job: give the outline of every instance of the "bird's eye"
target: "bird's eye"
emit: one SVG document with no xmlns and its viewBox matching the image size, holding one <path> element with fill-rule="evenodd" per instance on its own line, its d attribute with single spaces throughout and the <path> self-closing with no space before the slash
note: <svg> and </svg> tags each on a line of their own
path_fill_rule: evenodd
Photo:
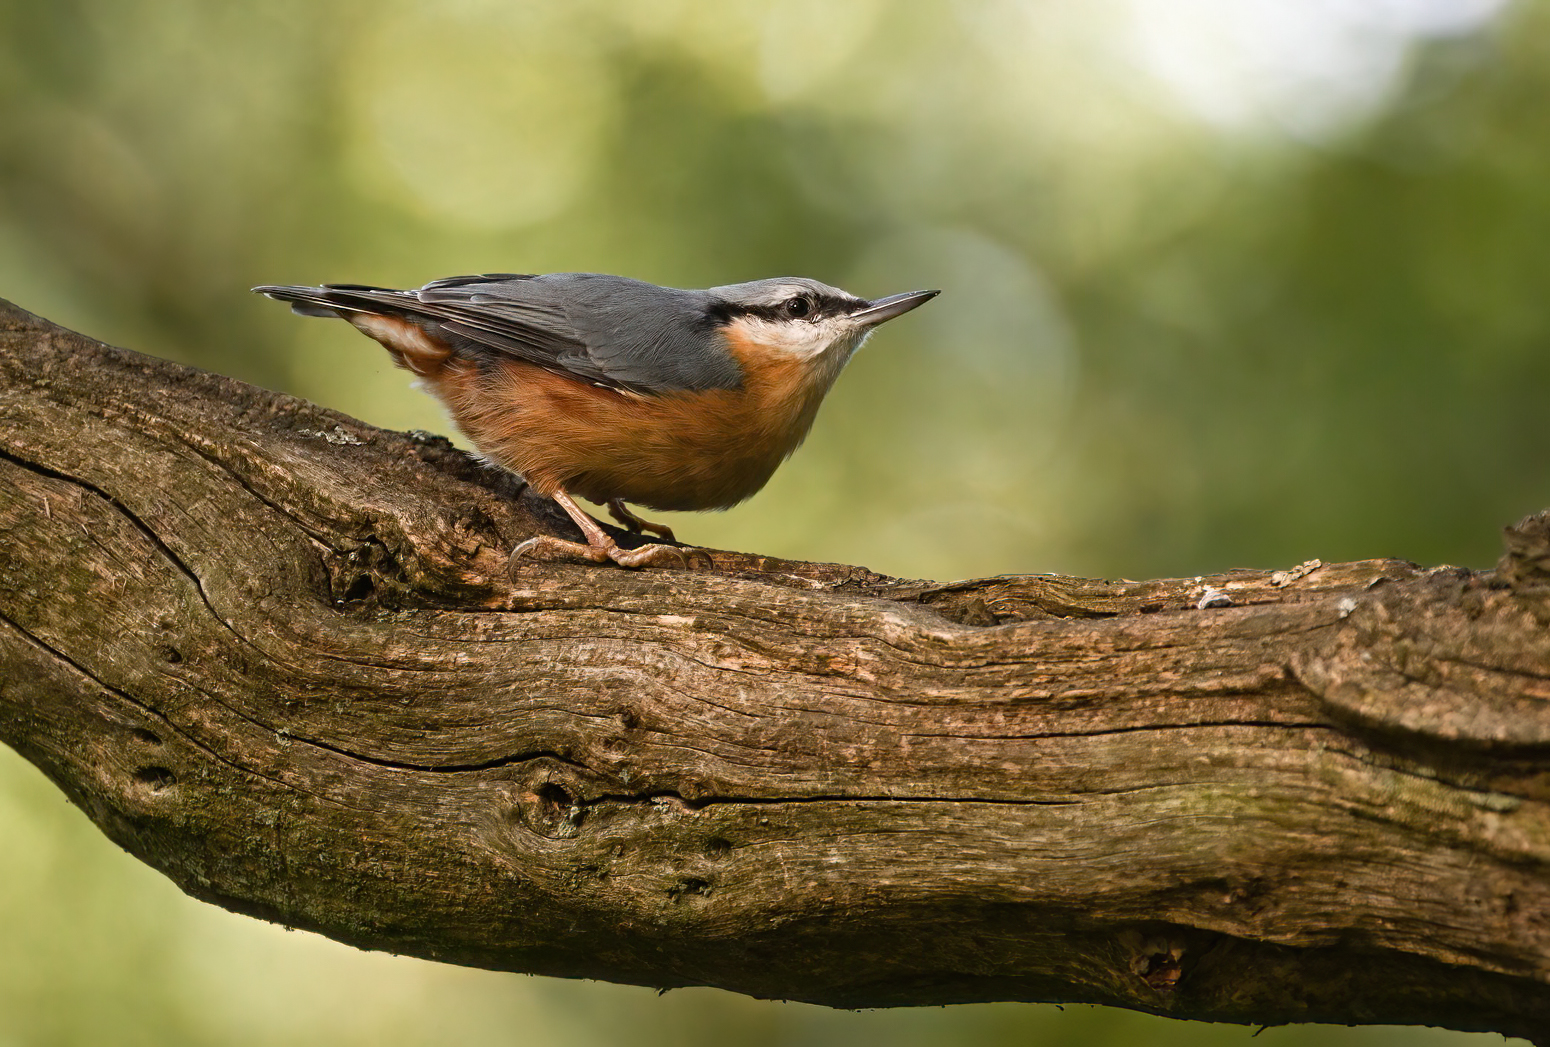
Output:
<svg viewBox="0 0 1550 1047">
<path fill-rule="evenodd" d="M 784 309 L 788 316 L 795 318 L 805 318 L 812 312 L 812 303 L 807 297 L 798 296 L 787 300 L 784 304 Z"/>
</svg>

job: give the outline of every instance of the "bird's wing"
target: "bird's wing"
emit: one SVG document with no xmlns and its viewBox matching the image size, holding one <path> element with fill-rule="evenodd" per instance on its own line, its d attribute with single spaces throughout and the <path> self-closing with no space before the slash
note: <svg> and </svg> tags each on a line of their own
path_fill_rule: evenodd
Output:
<svg viewBox="0 0 1550 1047">
<path fill-rule="evenodd" d="M 318 316 L 351 311 L 375 312 L 408 318 L 455 343 L 520 359 L 560 374 L 604 387 L 645 393 L 737 386 L 741 379 L 735 363 L 707 349 L 703 339 L 686 339 L 680 334 L 694 317 L 671 313 L 672 295 L 690 295 L 621 278 L 587 274 L 564 274 L 542 277 L 518 274 L 485 274 L 440 279 L 415 290 L 395 290 L 359 285 L 332 284 L 319 287 L 262 287 L 255 290 L 292 303 L 296 311 Z M 660 295 L 670 296 L 665 307 Z"/>
</svg>

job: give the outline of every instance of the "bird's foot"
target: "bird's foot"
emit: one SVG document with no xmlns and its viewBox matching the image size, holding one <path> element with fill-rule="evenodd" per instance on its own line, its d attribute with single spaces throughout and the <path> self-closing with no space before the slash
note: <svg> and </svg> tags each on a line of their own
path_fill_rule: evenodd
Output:
<svg viewBox="0 0 1550 1047">
<path fill-rule="evenodd" d="M 701 550 L 653 543 L 626 550 L 615 545 L 608 555 L 614 562 L 626 567 L 659 566 L 676 566 L 686 570 L 694 570 L 694 554 L 709 560 L 709 556 Z"/>
<path fill-rule="evenodd" d="M 627 507 L 623 500 L 615 498 L 606 503 L 610 514 L 616 522 L 634 532 L 650 531 L 667 542 L 675 542 L 674 533 L 670 527 L 643 519 Z"/>
<path fill-rule="evenodd" d="M 542 561 L 557 562 L 581 560 L 593 562 L 602 562 L 608 558 L 606 551 L 583 543 L 574 542 L 546 535 L 540 535 L 528 539 L 517 545 L 510 554 L 509 563 L 514 570 L 519 560 L 526 558 Z"/>
<path fill-rule="evenodd" d="M 660 544 L 651 544 L 625 549 L 606 536 L 601 544 L 587 544 L 574 542 L 546 535 L 540 535 L 526 540 L 514 548 L 509 558 L 509 568 L 515 571 L 521 558 L 528 558 L 544 561 L 583 561 L 597 563 L 611 561 L 629 569 L 649 566 L 676 567 L 693 570 L 695 555 L 710 563 L 710 558 L 703 550 Z"/>
</svg>

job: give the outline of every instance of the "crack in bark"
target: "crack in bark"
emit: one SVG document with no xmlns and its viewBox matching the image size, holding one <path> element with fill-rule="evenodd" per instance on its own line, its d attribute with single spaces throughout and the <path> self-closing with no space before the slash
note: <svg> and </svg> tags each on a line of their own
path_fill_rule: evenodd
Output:
<svg viewBox="0 0 1550 1047">
<path fill-rule="evenodd" d="M 272 657 L 246 638 L 225 618 L 216 610 L 201 580 L 188 564 L 142 519 L 114 496 L 88 481 L 21 458 L 0 448 L 0 459 L 29 471 L 81 489 L 91 494 L 117 513 L 157 550 L 168 563 L 190 583 L 213 620 L 225 629 L 240 643 L 250 647 L 259 656 Z"/>
<path fill-rule="evenodd" d="M 673 790 L 656 790 L 646 793 L 607 793 L 573 804 L 583 810 L 609 803 L 636 805 L 667 802 L 679 804 L 691 811 L 720 806 L 776 806 L 818 804 L 890 804 L 916 806 L 942 804 L 1005 807 L 1062 807 L 1083 805 L 1083 800 L 1019 799 L 953 795 L 947 796 L 816 794 L 808 796 L 758 796 L 718 795 L 687 797 Z"/>
<path fill-rule="evenodd" d="M 1075 738 L 1090 738 L 1146 732 L 1188 731 L 1197 729 L 1242 727 L 1273 730 L 1310 730 L 1333 731 L 1332 724 L 1323 721 L 1207 720 L 1209 721 L 1163 722 L 1080 731 L 1054 731 L 1014 732 L 979 734 L 936 732 L 909 732 L 905 737 L 955 738 L 977 740 L 991 740 L 1008 739 L 1029 740 Z"/>
<path fill-rule="evenodd" d="M 160 725 L 169 733 L 175 735 L 191 748 L 237 772 L 265 780 L 283 789 L 290 790 L 295 788 L 283 780 L 260 772 L 224 757 L 183 728 L 174 723 L 166 714 L 138 700 L 128 693 L 107 683 L 79 662 L 34 634 L 0 611 L 0 624 L 7 626 L 26 643 L 31 645 L 108 694 Z"/>
</svg>

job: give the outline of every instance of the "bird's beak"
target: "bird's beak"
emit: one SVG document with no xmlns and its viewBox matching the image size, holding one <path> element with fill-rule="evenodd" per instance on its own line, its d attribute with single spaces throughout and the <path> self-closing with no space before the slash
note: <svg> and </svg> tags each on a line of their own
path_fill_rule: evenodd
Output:
<svg viewBox="0 0 1550 1047">
<path fill-rule="evenodd" d="M 866 326 L 874 326 L 910 311 L 937 296 L 941 292 L 937 290 L 922 290 L 888 296 L 871 302 L 857 311 L 850 314 L 850 319 Z"/>
</svg>

